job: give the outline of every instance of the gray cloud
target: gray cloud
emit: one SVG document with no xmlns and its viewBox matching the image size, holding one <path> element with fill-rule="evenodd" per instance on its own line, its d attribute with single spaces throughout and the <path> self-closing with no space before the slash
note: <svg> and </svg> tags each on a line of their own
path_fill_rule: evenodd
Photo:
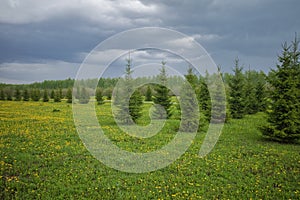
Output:
<svg viewBox="0 0 300 200">
<path fill-rule="evenodd" d="M 298 10 L 300 6 L 300 1 L 296 0 L 283 1 L 279 0 L 250 1 L 228 0 L 195 0 L 183 1 L 175 0 L 171 1 L 165 0 L 135 0 L 131 1 L 119 0 L 112 1 L 104 0 L 68 0 L 64 1 L 52 0 L 39 1 L 33 0 L 3 0 L 0 9 L 0 60 L 1 66 L 6 66 L 5 72 L 1 70 L 0 81 L 13 80 L 17 82 L 25 79 L 20 72 L 26 68 L 31 69 L 26 63 L 42 63 L 46 65 L 35 66 L 50 71 L 53 61 L 58 65 L 66 66 L 62 63 L 82 63 L 84 56 L 95 47 L 98 43 L 119 32 L 132 28 L 148 26 L 156 26 L 170 28 L 185 33 L 203 45 L 216 63 L 221 65 L 224 71 L 230 71 L 235 57 L 239 57 L 242 63 L 246 66 L 267 71 L 270 67 L 274 67 L 277 60 L 276 56 L 281 52 L 281 43 L 292 40 L 295 32 L 299 32 L 300 24 Z M 65 79 L 68 75 L 67 71 L 74 72 L 70 68 L 66 68 Z M 34 80 L 43 80 L 36 75 Z"/>
</svg>

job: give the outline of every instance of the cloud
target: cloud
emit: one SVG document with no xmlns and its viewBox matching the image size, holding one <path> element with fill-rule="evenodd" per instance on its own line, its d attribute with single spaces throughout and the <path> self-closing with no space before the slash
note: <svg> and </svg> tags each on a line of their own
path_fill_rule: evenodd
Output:
<svg viewBox="0 0 300 200">
<path fill-rule="evenodd" d="M 159 11 L 159 8 L 153 4 L 145 5 L 141 2 L 137 0 L 128 1 L 122 0 L 111 1 L 105 0 L 66 0 L 62 1 L 56 0 L 46 0 L 42 1 L 30 0 L 4 0 L 0 9 L 0 22 L 4 23 L 19 24 L 26 24 L 46 21 L 63 18 L 67 16 L 78 18 L 83 18 L 91 22 L 108 26 L 129 26 L 136 21 L 139 22 L 149 23 L 149 20 L 144 20 L 145 16 L 154 15 Z M 131 18 L 136 18 L 140 20 L 134 20 Z"/>
<path fill-rule="evenodd" d="M 281 43 L 292 40 L 295 32 L 300 32 L 300 21 L 298 21 L 300 1 L 296 0 L 284 1 L 278 0 L 250 1 L 228 0 L 191 0 L 187 1 L 177 0 L 133 0 L 129 1 L 121 0 L 46 0 L 42 1 L 30 0 L 2 0 L 0 10 L 0 65 L 22 70 L 22 64 L 28 68 L 28 63 L 38 64 L 51 72 L 53 62 L 70 63 L 81 63 L 88 51 L 89 52 L 98 44 L 114 34 L 133 28 L 148 26 L 154 26 L 170 28 L 188 35 L 188 37 L 172 41 L 167 35 L 154 35 L 158 40 L 157 42 L 165 43 L 175 48 L 177 52 L 182 52 L 195 40 L 202 45 L 218 64 L 223 66 L 224 71 L 231 71 L 234 58 L 238 56 L 245 65 L 255 66 L 259 69 L 274 67 L 277 60 L 277 56 L 281 51 Z M 2 80 L 6 79 L 22 80 L 22 73 L 11 70 L 0 74 Z M 140 51 L 136 55 L 140 61 L 146 61 L 148 56 L 158 60 L 163 56 L 158 53 Z M 132 35 L 128 40 L 122 42 L 114 49 L 119 49 L 123 46 L 127 47 L 132 43 L 144 40 L 143 36 Z M 35 79 L 40 80 L 37 72 L 44 74 L 44 70 L 36 71 Z"/>
</svg>

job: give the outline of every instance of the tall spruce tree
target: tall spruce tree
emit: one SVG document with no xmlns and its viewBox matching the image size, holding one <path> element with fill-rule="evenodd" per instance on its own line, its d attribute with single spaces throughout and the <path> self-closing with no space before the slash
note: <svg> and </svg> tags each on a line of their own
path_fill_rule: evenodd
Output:
<svg viewBox="0 0 300 200">
<path fill-rule="evenodd" d="M 89 93 L 88 92 L 85 87 L 83 87 L 80 92 L 79 103 L 84 104 L 85 104 L 89 103 L 90 97 Z"/>
<path fill-rule="evenodd" d="M 167 63 L 163 61 L 162 64 L 162 66 L 159 77 L 160 84 L 155 87 L 154 102 L 154 103 L 159 106 L 155 106 L 155 108 L 153 112 L 153 117 L 157 119 L 164 119 L 165 117 L 170 118 L 172 115 L 171 107 L 172 105 L 171 99 L 169 94 L 170 90 L 166 87 L 167 81 L 167 77 L 165 65 Z M 164 108 L 164 112 L 162 109 L 160 108 Z M 167 116 L 164 115 L 166 114 Z"/>
<path fill-rule="evenodd" d="M 116 119 L 120 122 L 118 123 L 126 124 L 130 124 L 133 122 L 131 121 L 136 122 L 139 117 L 141 117 L 142 104 L 143 104 L 141 93 L 138 91 L 133 91 L 133 82 L 131 66 L 131 62 L 130 57 L 127 61 L 125 72 L 125 77 L 124 79 L 120 79 L 121 83 L 120 86 L 121 86 L 120 90 L 117 90 L 117 95 L 115 98 L 118 100 L 113 103 L 118 107 L 118 110 L 116 114 Z M 132 119 L 128 119 L 128 115 L 130 115 Z"/>
<path fill-rule="evenodd" d="M 197 76 L 193 73 L 193 69 L 189 66 L 187 74 L 185 75 L 186 81 L 184 82 L 180 91 L 180 97 L 181 117 L 181 131 L 186 132 L 193 132 L 198 131 L 199 127 L 199 106 L 197 98 L 196 89 L 196 87 L 198 80 Z"/>
<path fill-rule="evenodd" d="M 64 98 L 62 88 L 59 88 L 59 91 L 60 99 L 63 99 Z"/>
<path fill-rule="evenodd" d="M 230 95 L 229 98 L 228 103 L 229 101 L 230 111 L 231 117 L 234 118 L 238 119 L 243 118 L 244 114 L 244 77 L 242 72 L 243 68 L 240 66 L 239 65 L 239 60 L 237 59 L 235 59 L 235 66 L 233 70 L 234 74 L 231 78 L 229 82 L 230 91 L 229 94 Z"/>
<path fill-rule="evenodd" d="M 223 74 L 221 73 L 221 69 L 222 68 L 218 67 L 218 72 L 213 74 L 209 75 L 209 79 L 211 100 L 211 122 L 214 123 L 224 123 L 224 122 L 229 120 L 230 116 L 229 112 L 228 114 L 227 106 L 225 89 L 223 86 Z"/>
<path fill-rule="evenodd" d="M 131 96 L 129 100 L 129 113 L 133 121 L 136 122 L 138 118 L 140 118 L 142 115 L 142 109 L 141 107 L 143 103 L 143 100 L 142 95 L 139 90 L 135 90 Z"/>
<path fill-rule="evenodd" d="M 265 77 L 266 77 L 263 71 L 258 74 L 258 80 L 256 81 L 255 92 L 258 112 L 265 111 L 266 109 L 266 94 L 267 92 L 265 86 L 266 82 Z"/>
<path fill-rule="evenodd" d="M 21 101 L 22 97 L 21 93 L 19 89 L 20 88 L 16 88 L 14 98 L 15 96 L 15 101 Z"/>
<path fill-rule="evenodd" d="M 150 86 L 148 84 L 145 96 L 145 101 L 152 101 L 152 90 Z"/>
<path fill-rule="evenodd" d="M 49 100 L 48 91 L 45 89 L 43 93 L 43 102 L 48 102 Z"/>
<path fill-rule="evenodd" d="M 29 93 L 27 89 L 26 88 L 23 92 L 23 101 L 29 101 L 30 98 Z"/>
<path fill-rule="evenodd" d="M 39 101 L 40 99 L 40 90 L 38 89 L 35 89 L 31 90 L 31 99 L 34 101 Z"/>
<path fill-rule="evenodd" d="M 244 107 L 244 113 L 247 114 L 254 114 L 258 112 L 258 105 L 256 93 L 257 77 L 258 79 L 257 72 L 253 71 L 252 71 L 249 69 L 245 74 L 245 85 L 244 90 L 245 96 Z"/>
<path fill-rule="evenodd" d="M 200 75 L 199 81 L 199 85 L 198 98 L 200 109 L 200 127 L 201 125 L 201 124 L 210 121 L 211 117 L 211 100 L 210 95 L 207 84 L 209 84 L 209 75 L 207 71 L 205 77 L 201 76 Z"/>
<path fill-rule="evenodd" d="M 6 92 L 6 100 L 11 101 L 13 100 L 12 95 L 13 91 L 10 89 L 9 88 Z"/>
<path fill-rule="evenodd" d="M 70 88 L 69 87 L 66 94 L 67 102 L 68 103 L 72 103 L 72 98 L 73 100 L 72 95 L 72 89 Z"/>
<path fill-rule="evenodd" d="M 5 100 L 5 94 L 3 89 L 1 89 L 0 94 L 0 100 Z"/>
<path fill-rule="evenodd" d="M 50 98 L 53 99 L 55 98 L 55 91 L 53 89 L 50 94 Z"/>
<path fill-rule="evenodd" d="M 61 102 L 61 100 L 60 96 L 61 96 L 59 91 L 57 89 L 54 94 L 54 102 Z"/>
<path fill-rule="evenodd" d="M 287 142 L 291 142 L 300 139 L 300 63 L 299 59 L 300 53 L 298 48 L 299 42 L 295 36 L 295 39 L 289 47 L 286 42 L 282 47 L 283 49 L 282 55 L 278 57 L 279 63 L 276 70 L 272 70 L 269 76 L 268 81 L 272 86 L 271 99 L 271 110 L 267 112 L 268 116 L 268 125 L 262 127 L 262 131 L 263 135 L 270 138 L 275 140 Z"/>
<path fill-rule="evenodd" d="M 104 104 L 104 98 L 103 100 L 102 90 L 99 88 L 97 88 L 96 93 L 96 100 L 98 105 L 100 105 Z"/>
</svg>

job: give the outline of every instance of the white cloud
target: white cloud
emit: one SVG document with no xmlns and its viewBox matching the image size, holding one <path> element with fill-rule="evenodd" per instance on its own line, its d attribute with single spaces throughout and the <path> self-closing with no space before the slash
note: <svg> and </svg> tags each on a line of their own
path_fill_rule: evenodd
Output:
<svg viewBox="0 0 300 200">
<path fill-rule="evenodd" d="M 113 1 L 105 0 L 66 0 L 62 1 L 58 0 L 45 0 L 41 1 L 31 0 L 5 0 L 0 7 L 0 22 L 16 24 L 22 24 L 38 22 L 67 16 L 83 18 L 98 24 L 105 24 L 109 26 L 117 25 L 122 26 L 131 26 L 135 19 L 140 19 L 139 22 L 151 23 L 144 17 L 146 16 L 152 15 L 153 20 L 159 9 L 155 4 L 146 5 L 137 0 L 128 1 L 122 0 Z"/>
</svg>

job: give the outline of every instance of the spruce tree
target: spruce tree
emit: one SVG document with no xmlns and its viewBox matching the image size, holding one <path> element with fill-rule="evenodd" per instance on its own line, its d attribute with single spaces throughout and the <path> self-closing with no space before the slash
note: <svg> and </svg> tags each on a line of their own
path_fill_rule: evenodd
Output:
<svg viewBox="0 0 300 200">
<path fill-rule="evenodd" d="M 238 119 L 243 118 L 244 114 L 244 77 L 242 72 L 243 68 L 240 66 L 239 65 L 239 60 L 237 59 L 235 59 L 235 66 L 233 70 L 234 74 L 231 78 L 229 82 L 230 91 L 229 94 L 230 95 L 229 98 L 228 103 L 229 101 L 230 110 L 232 118 Z"/>
<path fill-rule="evenodd" d="M 22 98 L 20 90 L 17 88 L 16 87 L 15 93 L 14 97 L 15 95 L 15 101 L 21 101 Z"/>
<path fill-rule="evenodd" d="M 266 109 L 266 94 L 267 92 L 265 88 L 265 74 L 262 72 L 260 72 L 258 76 L 258 79 L 256 83 L 255 90 L 256 99 L 258 112 L 265 111 Z"/>
<path fill-rule="evenodd" d="M 226 95 L 225 90 L 223 87 L 223 79 L 222 75 L 220 71 L 217 72 L 219 73 L 212 74 L 210 78 L 211 80 L 209 81 L 210 87 L 210 92 L 212 104 L 211 105 L 211 122 L 214 123 L 224 123 L 224 122 L 229 120 L 230 116 L 227 109 Z"/>
<path fill-rule="evenodd" d="M 53 99 L 55 98 L 55 91 L 53 89 L 50 94 L 50 98 Z"/>
<path fill-rule="evenodd" d="M 5 94 L 3 89 L 1 89 L 0 94 L 0 100 L 5 100 Z"/>
<path fill-rule="evenodd" d="M 139 90 L 135 90 L 131 96 L 129 100 L 129 113 L 133 121 L 136 122 L 138 118 L 140 118 L 142 115 L 141 111 L 142 111 L 141 105 L 142 107 L 143 101 L 142 95 Z"/>
<path fill-rule="evenodd" d="M 99 105 L 105 104 L 104 103 L 104 98 L 103 100 L 102 90 L 99 88 L 97 88 L 96 93 L 96 100 L 98 104 Z"/>
<path fill-rule="evenodd" d="M 185 76 L 186 80 L 183 84 L 180 93 L 180 97 L 181 117 L 181 131 L 186 132 L 193 132 L 198 131 L 199 125 L 199 107 L 196 93 L 195 89 L 196 89 L 197 82 L 197 78 L 193 72 L 191 66 L 188 70 L 187 76 L 186 74 Z"/>
<path fill-rule="evenodd" d="M 72 103 L 72 89 L 70 88 L 69 87 L 66 94 L 67 102 L 68 103 Z"/>
<path fill-rule="evenodd" d="M 59 91 L 60 99 L 63 99 L 64 98 L 62 90 L 62 88 L 59 88 Z"/>
<path fill-rule="evenodd" d="M 48 102 L 49 100 L 48 92 L 45 88 L 43 95 L 43 102 Z"/>
<path fill-rule="evenodd" d="M 35 89 L 31 90 L 31 99 L 34 101 L 39 101 L 40 99 L 40 90 L 38 89 Z"/>
<path fill-rule="evenodd" d="M 154 88 L 155 92 L 154 97 L 154 103 L 159 106 L 155 106 L 155 108 L 153 112 L 153 117 L 157 119 L 164 119 L 165 117 L 170 118 L 172 115 L 171 107 L 172 105 L 171 99 L 169 95 L 170 90 L 166 87 L 167 81 L 167 76 L 165 66 L 166 62 L 162 62 L 162 66 L 159 77 L 160 84 L 158 85 Z M 161 109 L 164 108 L 164 111 Z M 166 114 L 167 116 L 164 115 Z"/>
<path fill-rule="evenodd" d="M 152 101 L 152 91 L 150 86 L 148 84 L 145 96 L 145 101 Z"/>
<path fill-rule="evenodd" d="M 132 121 L 126 117 L 130 115 L 132 120 L 135 122 L 141 116 L 142 104 L 143 104 L 142 97 L 141 93 L 138 91 L 133 91 L 133 82 L 131 66 L 131 60 L 127 58 L 127 63 L 125 71 L 125 77 L 124 79 L 120 79 L 121 83 L 120 85 L 121 87 L 117 94 L 116 95 L 117 102 L 113 102 L 118 108 L 117 115 L 116 113 L 116 118 L 119 122 L 119 123 L 131 125 Z"/>
<path fill-rule="evenodd" d="M 23 101 L 29 101 L 30 95 L 29 97 L 29 93 L 27 89 L 26 88 L 23 92 Z"/>
<path fill-rule="evenodd" d="M 85 87 L 83 87 L 80 92 L 79 103 L 84 104 L 85 104 L 89 103 L 90 97 L 89 93 L 88 92 Z"/>
<path fill-rule="evenodd" d="M 61 102 L 60 93 L 57 89 L 54 94 L 54 102 Z"/>
<path fill-rule="evenodd" d="M 258 80 L 256 80 L 257 77 L 256 72 L 252 71 L 249 69 L 246 73 L 244 92 L 245 94 L 244 109 L 244 113 L 247 114 L 255 114 L 257 111 L 258 113 L 258 105 L 256 93 L 256 85 Z"/>
<path fill-rule="evenodd" d="M 209 80 L 209 75 L 206 71 L 206 73 L 205 77 L 201 76 L 200 75 L 199 82 L 199 91 L 197 92 L 200 109 L 200 125 L 209 121 L 210 121 L 211 117 L 211 100 L 210 95 L 207 84 L 208 84 Z"/>
<path fill-rule="evenodd" d="M 8 101 L 12 101 L 13 100 L 12 95 L 12 91 L 10 89 L 6 91 L 6 98 Z"/>
<path fill-rule="evenodd" d="M 300 53 L 298 48 L 299 42 L 296 38 L 289 47 L 286 42 L 282 47 L 283 51 L 282 55 L 278 57 L 279 64 L 277 64 L 277 69 L 271 71 L 268 80 L 272 87 L 271 97 L 271 110 L 267 112 L 268 116 L 268 125 L 262 127 L 262 131 L 263 135 L 272 139 L 280 141 L 288 142 L 292 142 L 296 140 L 300 139 L 300 63 L 299 59 Z"/>
</svg>

